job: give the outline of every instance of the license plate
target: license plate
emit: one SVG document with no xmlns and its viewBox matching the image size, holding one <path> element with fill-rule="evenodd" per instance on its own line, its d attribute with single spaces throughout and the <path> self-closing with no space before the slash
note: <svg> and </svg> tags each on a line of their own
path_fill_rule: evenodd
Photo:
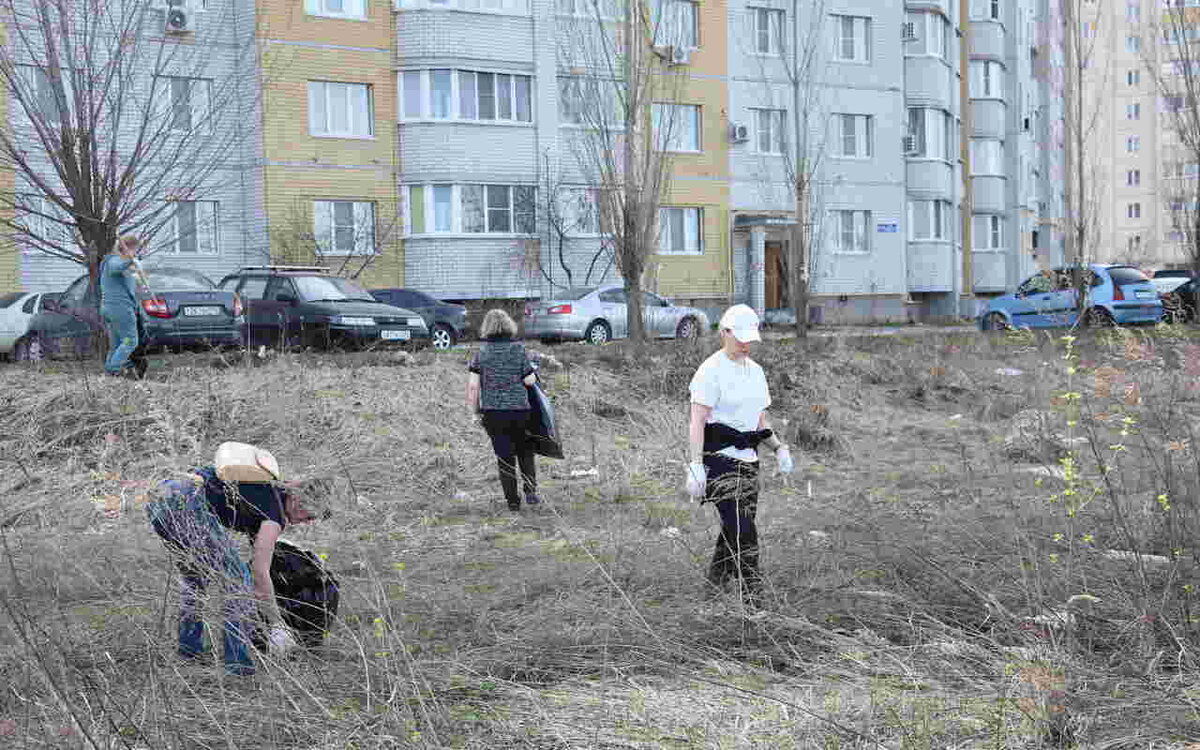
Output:
<svg viewBox="0 0 1200 750">
<path fill-rule="evenodd" d="M 183 306 L 183 314 L 186 316 L 218 316 L 222 314 L 223 308 L 216 306 Z"/>
<path fill-rule="evenodd" d="M 409 340 L 411 336 L 411 332 L 407 330 L 381 330 L 381 338 L 384 340 Z"/>
</svg>

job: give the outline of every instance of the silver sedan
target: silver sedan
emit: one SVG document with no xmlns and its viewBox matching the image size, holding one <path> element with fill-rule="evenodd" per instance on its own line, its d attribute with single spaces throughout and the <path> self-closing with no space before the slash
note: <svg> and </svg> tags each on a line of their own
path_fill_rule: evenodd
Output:
<svg viewBox="0 0 1200 750">
<path fill-rule="evenodd" d="M 525 308 L 524 333 L 525 338 L 583 340 L 599 344 L 628 335 L 626 293 L 622 285 L 607 285 L 598 287 L 572 288 L 558 294 L 552 299 L 528 303 Z M 710 326 L 706 313 L 696 308 L 671 305 L 669 301 L 652 293 L 643 292 L 643 312 L 646 331 L 651 338 L 694 338 Z"/>
</svg>

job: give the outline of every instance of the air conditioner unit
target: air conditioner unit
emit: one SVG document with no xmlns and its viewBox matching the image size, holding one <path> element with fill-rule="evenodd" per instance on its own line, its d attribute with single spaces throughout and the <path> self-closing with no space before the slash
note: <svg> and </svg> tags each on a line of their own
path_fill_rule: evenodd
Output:
<svg viewBox="0 0 1200 750">
<path fill-rule="evenodd" d="M 906 22 L 901 24 L 902 28 L 901 38 L 903 42 L 909 42 L 917 40 L 915 25 L 913 22 Z"/>
<path fill-rule="evenodd" d="M 169 2 L 165 10 L 164 27 L 167 34 L 186 34 L 193 33 L 195 29 L 195 16 L 191 9 L 182 3 L 183 2 Z"/>
<path fill-rule="evenodd" d="M 917 139 L 915 135 L 904 135 L 902 139 L 902 149 L 905 155 L 914 155 L 917 151 Z"/>
<path fill-rule="evenodd" d="M 690 63 L 691 50 L 689 48 L 680 46 L 671 46 L 669 61 L 671 65 L 686 65 Z"/>
<path fill-rule="evenodd" d="M 729 135 L 731 142 L 738 143 L 746 142 L 750 139 L 749 127 L 743 123 L 731 122 L 729 128 Z"/>
</svg>

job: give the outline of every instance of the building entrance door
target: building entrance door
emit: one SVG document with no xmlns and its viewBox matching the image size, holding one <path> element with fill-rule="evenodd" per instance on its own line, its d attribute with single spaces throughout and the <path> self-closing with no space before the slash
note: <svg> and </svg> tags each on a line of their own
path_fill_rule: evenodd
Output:
<svg viewBox="0 0 1200 750">
<path fill-rule="evenodd" d="M 764 249 L 764 286 L 765 308 L 770 309 L 783 307 L 786 303 L 784 296 L 785 283 L 782 253 L 783 243 L 776 241 L 766 241 Z"/>
</svg>

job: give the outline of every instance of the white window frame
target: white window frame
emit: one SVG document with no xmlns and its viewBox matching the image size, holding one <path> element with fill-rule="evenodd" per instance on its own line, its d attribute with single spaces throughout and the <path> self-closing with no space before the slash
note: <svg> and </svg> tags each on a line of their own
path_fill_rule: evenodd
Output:
<svg viewBox="0 0 1200 750">
<path fill-rule="evenodd" d="M 1127 219 L 1141 219 L 1141 203 L 1137 201 L 1127 203 Z"/>
<path fill-rule="evenodd" d="M 367 20 L 367 0 L 305 0 L 305 11 L 307 15 L 320 17 L 357 20 Z M 342 5 L 343 9 L 339 11 L 330 7 L 336 4 Z"/>
<path fill-rule="evenodd" d="M 700 47 L 698 3 L 691 0 L 653 0 L 651 7 L 651 16 L 653 27 L 653 44 L 657 47 L 673 47 L 694 50 Z"/>
<path fill-rule="evenodd" d="M 332 138 L 371 139 L 375 138 L 374 123 L 373 86 L 365 83 L 330 81 L 308 81 L 309 132 L 313 137 Z M 333 100 L 339 91 L 345 92 L 347 109 L 344 117 L 351 127 L 341 130 L 332 127 L 332 108 Z M 363 125 L 366 129 L 356 129 L 356 125 Z M 362 119 L 362 124 L 355 121 Z"/>
<path fill-rule="evenodd" d="M 843 159 L 854 159 L 863 160 L 873 158 L 874 154 L 874 138 L 875 124 L 873 115 L 842 113 L 835 113 L 833 119 L 836 130 L 835 137 L 836 146 L 833 150 L 833 157 Z M 852 143 L 852 149 L 847 148 Z"/>
<path fill-rule="evenodd" d="M 906 133 L 915 137 L 917 146 L 910 158 L 937 159 L 952 163 L 957 157 L 957 141 L 958 131 L 953 117 L 947 110 L 925 107 L 909 107 L 907 114 Z M 920 111 L 919 117 L 914 118 L 914 111 Z M 920 129 L 914 130 L 914 124 Z M 919 123 L 913 123 L 915 118 Z"/>
<path fill-rule="evenodd" d="M 704 251 L 704 212 L 702 208 L 693 206 L 662 206 L 659 210 L 658 255 L 701 255 Z M 682 228 L 682 233 L 672 228 Z M 682 237 L 678 239 L 675 235 L 681 233 Z"/>
<path fill-rule="evenodd" d="M 441 122 L 448 121 L 527 126 L 534 122 L 534 100 L 536 95 L 532 76 L 504 71 L 451 68 L 405 69 L 399 72 L 398 83 L 400 92 L 399 117 L 402 122 L 427 121 Z M 480 87 L 481 76 L 488 76 L 491 86 L 490 104 L 493 117 L 486 118 L 479 116 L 485 107 Z M 499 92 L 507 87 L 506 104 L 500 100 Z M 449 85 L 444 90 L 438 86 L 439 81 Z M 416 103 L 416 114 L 410 112 Z M 507 109 L 507 117 L 500 116 Z"/>
<path fill-rule="evenodd" d="M 459 185 L 459 200 L 456 206 L 460 211 L 459 219 L 461 232 L 471 234 L 491 234 L 529 236 L 537 232 L 536 190 L 535 186 L 512 184 L 474 184 Z M 468 215 L 467 201 L 477 192 L 479 197 L 478 218 L 482 223 L 475 228 L 467 223 Z M 523 213 L 518 208 L 518 191 L 528 191 L 527 202 L 531 210 Z M 522 213 L 528 222 L 526 231 L 519 231 L 517 225 Z M 497 220 L 502 216 L 507 217 L 508 229 L 496 228 L 501 223 Z"/>
<path fill-rule="evenodd" d="M 972 248 L 974 252 L 995 252 L 1004 250 L 1004 217 L 1000 214 L 973 214 L 972 219 Z"/>
<path fill-rule="evenodd" d="M 1126 181 L 1127 186 L 1136 187 L 1140 186 L 1141 182 L 1141 178 L 1140 169 L 1129 169 L 1126 174 L 1127 182 Z"/>
<path fill-rule="evenodd" d="M 171 254 L 191 257 L 203 255 L 208 256 L 219 255 L 219 202 L 208 200 L 171 201 L 175 207 L 172 211 L 168 223 L 171 233 L 166 251 Z M 192 214 L 186 221 L 191 223 L 193 228 L 189 234 L 186 230 L 184 214 Z M 184 250 L 185 243 L 191 247 Z"/>
<path fill-rule="evenodd" d="M 1004 142 L 997 139 L 970 139 L 971 174 L 981 176 L 1005 176 L 1004 153 Z"/>
<path fill-rule="evenodd" d="M 400 11 L 411 10 L 423 10 L 428 9 L 503 15 L 530 16 L 530 5 L 529 0 L 395 0 L 395 8 Z"/>
<path fill-rule="evenodd" d="M 757 153 L 770 154 L 782 154 L 787 153 L 787 145 L 786 110 L 778 109 L 752 109 L 754 125 L 754 148 Z"/>
<path fill-rule="evenodd" d="M 27 228 L 29 234 L 19 235 L 14 239 L 34 249 L 46 244 L 67 249 L 76 246 L 73 227 L 50 217 L 55 216 L 63 216 L 65 221 L 64 212 L 43 195 L 36 193 L 18 193 L 15 198 L 13 223 Z M 31 209 L 30 222 L 22 221 L 21 214 L 26 212 Z M 30 236 L 37 237 L 41 243 L 35 243 L 29 240 Z"/>
<path fill-rule="evenodd" d="M 558 76 L 558 110 L 560 127 L 594 128 L 600 124 L 594 121 L 601 113 L 605 115 L 604 127 L 609 130 L 624 131 L 625 123 L 620 111 L 617 83 L 609 79 L 599 77 L 569 76 Z M 591 103 L 606 99 L 603 112 L 590 111 L 583 113 L 594 104 Z"/>
<path fill-rule="evenodd" d="M 908 240 L 913 241 L 950 241 L 953 236 L 953 207 L 949 201 L 939 200 L 916 200 L 908 202 L 909 226 Z M 928 229 L 929 233 L 925 235 L 918 231 L 922 225 Z"/>
<path fill-rule="evenodd" d="M 1127 52 L 1134 53 L 1140 53 L 1142 45 L 1141 35 L 1130 34 L 1132 35 L 1127 35 L 1125 46 Z"/>
<path fill-rule="evenodd" d="M 377 254 L 375 243 L 377 232 L 376 220 L 377 214 L 375 202 L 350 199 L 321 198 L 313 200 L 313 233 L 317 254 L 324 256 L 369 256 Z M 345 207 L 340 212 L 338 208 L 349 206 L 351 221 L 349 227 L 353 245 L 352 249 L 347 250 L 339 246 L 339 213 L 344 215 Z"/>
<path fill-rule="evenodd" d="M 212 83 L 210 79 L 181 76 L 165 76 L 156 76 L 156 92 L 161 98 L 160 113 L 164 119 L 167 129 L 179 133 L 211 133 L 213 129 Z M 188 124 L 184 127 L 176 127 L 181 110 L 185 105 L 188 110 Z M 186 102 L 179 101 L 181 97 L 186 98 Z"/>
<path fill-rule="evenodd" d="M 752 6 L 749 8 L 750 18 L 750 26 L 753 42 L 751 46 L 754 54 L 766 56 L 779 56 L 783 54 L 784 46 L 784 31 L 786 19 L 785 11 L 776 8 Z"/>
<path fill-rule="evenodd" d="M 686 104 L 654 103 L 652 107 L 652 115 L 655 147 L 663 151 L 677 153 L 699 153 L 703 151 L 702 115 L 700 105 Z"/>
<path fill-rule="evenodd" d="M 1126 149 L 1127 153 L 1136 153 L 1140 151 L 1140 136 L 1136 135 L 1128 135 L 1126 141 Z"/>
<path fill-rule="evenodd" d="M 599 190 L 594 187 L 570 186 L 561 188 L 558 195 L 558 211 L 563 233 L 573 237 L 602 237 L 599 196 Z"/>
<path fill-rule="evenodd" d="M 622 0 L 556 0 L 556 16 L 588 20 L 615 21 L 622 17 Z"/>
<path fill-rule="evenodd" d="M 931 56 L 945 61 L 949 60 L 952 47 L 951 35 L 952 27 L 948 19 L 940 13 L 931 11 L 911 11 L 905 14 L 905 21 L 910 24 L 916 37 L 905 44 L 905 54 L 910 56 L 919 55 Z"/>
<path fill-rule="evenodd" d="M 843 63 L 870 64 L 872 60 L 873 28 L 873 17 L 844 14 L 831 14 L 831 25 L 833 48 L 833 60 Z"/>
<path fill-rule="evenodd" d="M 1000 99 L 1004 98 L 1005 82 L 1005 68 L 1001 62 L 990 60 L 972 60 L 970 64 L 970 97 L 974 99 Z"/>
<path fill-rule="evenodd" d="M 833 252 L 837 254 L 863 255 L 871 253 L 872 225 L 872 212 L 868 210 L 846 209 L 830 210 L 830 222 L 834 235 L 832 245 Z"/>
<path fill-rule="evenodd" d="M 1141 118 L 1140 102 L 1127 103 L 1126 110 L 1126 116 L 1127 120 L 1140 120 Z"/>
</svg>

